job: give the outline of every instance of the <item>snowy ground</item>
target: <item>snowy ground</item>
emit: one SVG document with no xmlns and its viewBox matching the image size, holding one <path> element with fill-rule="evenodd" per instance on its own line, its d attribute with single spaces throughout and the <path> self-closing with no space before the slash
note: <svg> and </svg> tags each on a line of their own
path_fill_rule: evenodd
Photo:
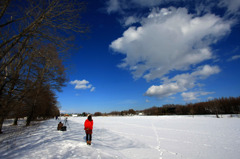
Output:
<svg viewBox="0 0 240 159">
<path fill-rule="evenodd" d="M 113 158 L 132 159 L 180 159 L 178 158 L 187 159 L 239 159 L 240 153 L 240 118 L 231 118 L 226 116 L 218 119 L 213 116 L 196 116 L 193 118 L 189 116 L 154 116 L 150 117 L 144 116 L 136 116 L 132 117 L 93 117 L 94 123 L 93 139 L 91 147 L 85 144 L 85 134 L 83 128 L 83 124 L 86 118 L 80 117 L 68 117 L 67 132 L 56 131 L 58 121 L 54 120 L 43 121 L 39 124 L 35 123 L 33 126 L 25 128 L 20 121 L 20 126 L 10 126 L 11 121 L 5 122 L 3 131 L 6 133 L 0 135 L 0 158 L 8 159 L 13 158 L 35 159 L 42 158 L 56 159 L 60 158 L 93 159 L 109 159 Z"/>
</svg>

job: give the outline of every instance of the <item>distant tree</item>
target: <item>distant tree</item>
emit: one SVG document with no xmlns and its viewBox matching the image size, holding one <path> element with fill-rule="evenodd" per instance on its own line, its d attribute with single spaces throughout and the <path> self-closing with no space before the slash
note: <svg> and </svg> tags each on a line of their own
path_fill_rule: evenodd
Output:
<svg viewBox="0 0 240 159">
<path fill-rule="evenodd" d="M 100 112 L 96 112 L 95 111 L 94 116 L 102 116 L 102 113 Z"/>
<path fill-rule="evenodd" d="M 136 113 L 137 112 L 133 109 L 129 109 L 128 111 L 128 115 L 129 114 L 135 115 Z"/>
<path fill-rule="evenodd" d="M 189 107 L 185 106 L 182 106 L 180 105 L 176 107 L 176 114 L 179 115 L 186 115 L 190 114 L 190 110 Z"/>
<path fill-rule="evenodd" d="M 190 106 L 190 116 L 191 114 L 193 118 L 195 114 L 194 106 L 193 108 L 193 106 Z"/>
<path fill-rule="evenodd" d="M 215 114 L 218 119 L 219 117 L 220 108 L 219 104 L 220 104 L 219 100 L 215 99 L 211 101 L 211 106 L 212 110 Z"/>
<path fill-rule="evenodd" d="M 84 112 L 83 111 L 82 116 L 87 116 L 87 114 L 88 113 Z"/>
<path fill-rule="evenodd" d="M 109 115 L 116 116 L 120 116 L 121 114 L 121 112 L 117 111 L 113 111 L 109 113 Z"/>
</svg>

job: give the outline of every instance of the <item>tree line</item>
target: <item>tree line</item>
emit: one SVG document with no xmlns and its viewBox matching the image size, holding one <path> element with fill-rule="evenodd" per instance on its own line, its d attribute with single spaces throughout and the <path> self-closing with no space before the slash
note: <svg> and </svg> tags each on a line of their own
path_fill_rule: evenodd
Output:
<svg viewBox="0 0 240 159">
<path fill-rule="evenodd" d="M 240 97 L 223 97 L 221 98 L 214 98 L 216 99 L 205 101 L 207 102 L 189 103 L 184 105 L 178 104 L 167 104 L 160 107 L 154 106 L 153 107 L 142 110 L 137 110 L 131 109 L 123 111 L 113 111 L 109 113 L 105 113 L 97 112 L 94 114 L 95 116 L 108 115 L 120 116 L 129 115 L 133 115 L 137 114 L 142 113 L 145 115 L 200 115 L 215 114 L 217 118 L 219 118 L 219 114 L 239 114 L 240 112 Z"/>
<path fill-rule="evenodd" d="M 15 119 L 14 124 L 17 125 L 18 118 L 23 117 L 27 117 L 26 122 L 26 126 L 30 125 L 31 121 L 37 118 L 48 118 L 60 114 L 55 91 L 61 91 L 61 88 L 65 85 L 66 79 L 65 68 L 63 64 L 63 60 L 66 54 L 65 50 L 71 47 L 72 34 L 73 32 L 84 33 L 88 31 L 88 27 L 81 23 L 81 13 L 84 11 L 86 4 L 80 1 L 74 0 L 15 0 L 1 0 L 0 3 L 0 134 L 2 131 L 2 126 L 5 119 L 10 117 Z"/>
</svg>

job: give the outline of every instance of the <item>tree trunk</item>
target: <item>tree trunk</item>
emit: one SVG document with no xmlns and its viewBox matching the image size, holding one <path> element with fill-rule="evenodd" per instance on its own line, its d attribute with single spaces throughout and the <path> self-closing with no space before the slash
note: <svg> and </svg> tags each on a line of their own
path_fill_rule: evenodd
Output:
<svg viewBox="0 0 240 159">
<path fill-rule="evenodd" d="M 4 117 L 0 116 L 0 135 L 2 132 L 2 128 L 4 120 Z"/>
<path fill-rule="evenodd" d="M 17 116 L 14 120 L 13 126 L 14 125 L 18 125 L 18 118 Z"/>
<path fill-rule="evenodd" d="M 219 118 L 218 111 L 217 107 L 216 109 L 215 107 L 216 111 L 215 109 L 216 118 Z"/>
<path fill-rule="evenodd" d="M 27 118 L 26 122 L 26 126 L 30 126 L 31 120 L 32 122 L 32 116 L 33 118 L 32 111 L 31 113 Z"/>
<path fill-rule="evenodd" d="M 34 102 L 32 106 L 30 114 L 27 116 L 26 125 L 26 126 L 30 126 L 30 122 L 32 121 L 34 117 L 34 113 L 37 99 L 38 95 L 38 91 L 37 94 L 36 98 L 35 96 Z"/>
</svg>

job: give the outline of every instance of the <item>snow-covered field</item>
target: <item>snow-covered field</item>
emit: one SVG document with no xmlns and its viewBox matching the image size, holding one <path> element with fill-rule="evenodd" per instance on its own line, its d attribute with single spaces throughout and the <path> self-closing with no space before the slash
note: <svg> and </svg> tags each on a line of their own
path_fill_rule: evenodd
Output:
<svg viewBox="0 0 240 159">
<path fill-rule="evenodd" d="M 83 124 L 86 118 L 80 117 L 68 117 L 67 132 L 56 131 L 58 121 L 53 119 L 36 124 L 30 127 L 24 129 L 21 125 L 17 127 L 9 126 L 11 124 L 8 120 L 4 125 L 4 130 L 5 134 L 0 134 L 0 157 L 5 159 L 16 158 L 32 159 L 43 158 L 55 159 L 59 158 L 94 159 L 109 159 L 113 158 L 132 159 L 180 159 L 240 159 L 240 118 L 231 118 L 226 116 L 218 119 L 213 116 L 197 116 L 193 117 L 189 116 L 135 116 L 131 117 L 94 117 L 94 127 L 92 145 L 88 146 L 85 142 L 85 134 L 83 128 Z M 5 132 L 12 132 L 7 134 Z"/>
</svg>

